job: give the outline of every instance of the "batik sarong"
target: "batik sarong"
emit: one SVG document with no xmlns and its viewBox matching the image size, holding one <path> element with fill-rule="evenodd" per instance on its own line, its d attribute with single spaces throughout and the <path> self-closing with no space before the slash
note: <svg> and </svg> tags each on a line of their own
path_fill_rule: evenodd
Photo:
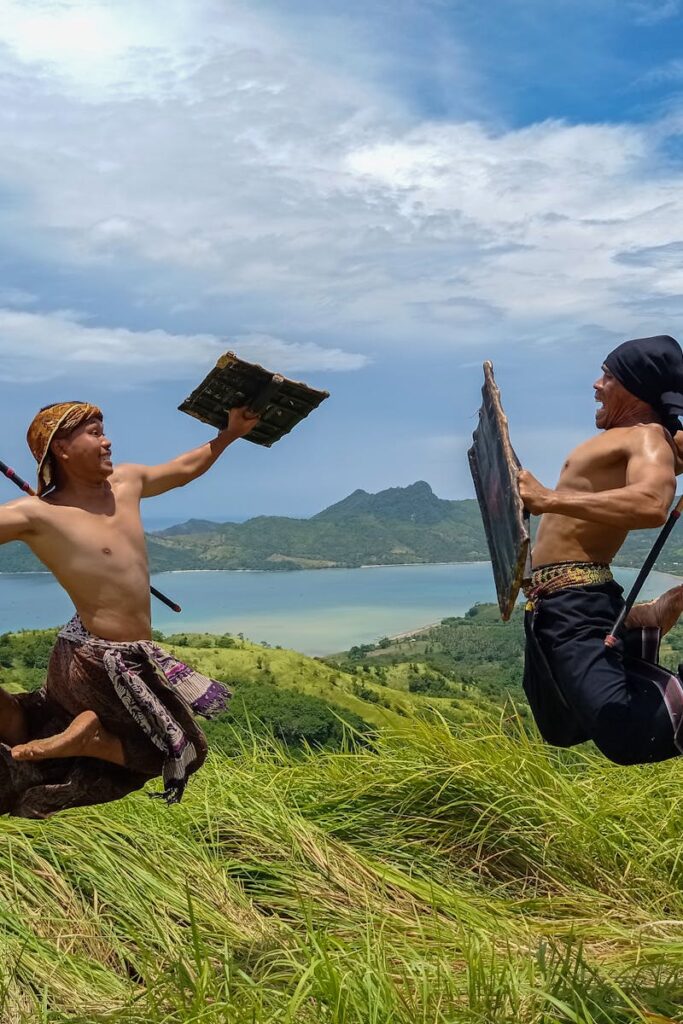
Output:
<svg viewBox="0 0 683 1024">
<path fill-rule="evenodd" d="M 605 566 L 587 566 L 580 563 L 563 563 L 534 572 L 525 617 L 526 647 L 525 656 L 524 689 L 542 737 L 549 743 L 566 748 L 591 738 L 608 759 L 620 764 L 646 763 L 668 759 L 683 753 L 683 683 L 680 676 L 657 664 L 660 634 L 658 629 L 625 629 L 623 641 L 616 650 L 603 643 L 623 605 L 622 591 Z M 586 582 L 600 573 L 604 573 L 602 582 Z"/>
<path fill-rule="evenodd" d="M 199 768 L 206 758 L 208 744 L 193 715 L 211 718 L 225 708 L 231 693 L 222 683 L 202 675 L 171 656 L 152 641 L 120 643 L 91 636 L 76 616 L 60 633 L 52 653 L 44 687 L 36 693 L 18 695 L 28 724 L 29 739 L 41 738 L 60 732 L 82 711 L 93 710 L 105 729 L 120 739 L 124 753 L 124 768 L 92 758 L 53 759 L 37 762 L 16 762 L 5 745 L 0 744 L 0 812 L 40 819 L 64 808 L 110 801 L 143 786 L 150 779 L 161 775 L 165 786 L 161 795 L 169 804 L 180 800 L 189 776 Z"/>
</svg>

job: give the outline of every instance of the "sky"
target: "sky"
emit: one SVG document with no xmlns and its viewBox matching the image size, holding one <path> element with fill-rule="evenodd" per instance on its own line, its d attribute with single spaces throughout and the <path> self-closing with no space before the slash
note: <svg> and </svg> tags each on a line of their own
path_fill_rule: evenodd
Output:
<svg viewBox="0 0 683 1024">
<path fill-rule="evenodd" d="M 206 441 L 214 432 L 176 409 L 226 350 L 331 393 L 322 407 L 270 450 L 238 440 L 207 475 L 187 487 L 145 502 L 148 524 L 199 518 L 234 520 L 257 514 L 310 515 L 360 487 L 372 492 L 425 479 L 442 498 L 472 497 L 466 454 L 480 401 L 483 359 L 493 360 L 517 455 L 546 485 L 553 485 L 566 451 L 594 430 L 593 383 L 606 352 L 626 338 L 665 333 L 678 337 L 683 304 L 683 3 L 678 0 L 460 0 L 326 0 L 249 0 L 0 0 L 0 458 L 33 479 L 25 429 L 40 405 L 77 398 L 101 405 L 115 461 L 160 462 Z"/>
</svg>

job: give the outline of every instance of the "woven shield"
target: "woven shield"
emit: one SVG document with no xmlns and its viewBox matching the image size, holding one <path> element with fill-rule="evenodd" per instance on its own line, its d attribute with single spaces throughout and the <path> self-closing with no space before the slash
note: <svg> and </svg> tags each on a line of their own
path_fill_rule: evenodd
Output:
<svg viewBox="0 0 683 1024">
<path fill-rule="evenodd" d="M 484 374 L 483 399 L 479 414 L 479 423 L 473 435 L 473 444 L 468 453 L 469 462 L 484 526 L 491 559 L 501 617 L 506 621 L 510 618 L 523 581 L 529 574 L 529 514 L 524 508 L 519 492 L 517 477 L 520 464 L 510 442 L 507 418 L 503 411 L 499 390 L 495 382 L 492 362 L 486 361 L 483 366 Z"/>
<path fill-rule="evenodd" d="M 260 414 L 260 421 L 245 437 L 246 441 L 269 447 L 290 431 L 329 396 L 328 392 L 314 389 L 301 382 L 290 380 L 259 365 L 242 361 L 231 351 L 220 357 L 216 365 L 186 400 L 179 406 L 180 410 L 220 430 L 227 426 L 227 414 L 230 408 L 245 406 Z"/>
</svg>

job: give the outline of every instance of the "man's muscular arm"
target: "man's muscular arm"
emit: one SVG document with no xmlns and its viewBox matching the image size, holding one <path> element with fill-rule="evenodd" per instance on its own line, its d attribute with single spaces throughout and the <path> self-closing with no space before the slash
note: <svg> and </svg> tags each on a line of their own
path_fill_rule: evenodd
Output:
<svg viewBox="0 0 683 1024">
<path fill-rule="evenodd" d="M 0 544 L 18 540 L 24 540 L 32 532 L 34 527 L 31 510 L 37 498 L 20 498 L 0 506 Z"/>
<path fill-rule="evenodd" d="M 154 466 L 133 466 L 125 468 L 138 471 L 142 479 L 142 497 L 153 497 L 187 484 L 205 473 L 232 442 L 248 433 L 258 423 L 259 417 L 245 408 L 235 408 L 230 411 L 228 426 L 212 440 L 165 463 Z"/>
<path fill-rule="evenodd" d="M 634 432 L 632 447 L 627 453 L 626 482 L 624 487 L 596 492 L 546 488 L 528 471 L 520 470 L 519 479 L 520 494 L 526 508 L 534 514 L 552 513 L 590 522 L 613 526 L 624 531 L 656 527 L 665 523 L 675 492 L 674 455 L 661 430 Z"/>
</svg>

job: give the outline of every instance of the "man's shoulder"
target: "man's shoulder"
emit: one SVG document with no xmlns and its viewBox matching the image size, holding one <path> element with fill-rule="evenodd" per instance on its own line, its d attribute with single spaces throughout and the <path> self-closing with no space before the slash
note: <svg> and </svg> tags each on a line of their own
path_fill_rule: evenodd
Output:
<svg viewBox="0 0 683 1024">
<path fill-rule="evenodd" d="M 109 479 L 110 486 L 119 500 L 125 501 L 129 500 L 136 501 L 141 497 L 144 481 L 145 466 L 132 463 L 122 463 L 116 465 Z"/>
<path fill-rule="evenodd" d="M 592 440 L 598 443 L 631 452 L 639 450 L 644 447 L 662 446 L 671 448 L 671 436 L 662 425 L 657 423 L 640 423 L 632 425 L 609 428 L 594 436 Z"/>
<path fill-rule="evenodd" d="M 18 525 L 23 524 L 32 529 L 41 519 L 44 515 L 43 509 L 44 503 L 38 496 L 25 496 L 13 499 L 0 505 L 0 511 L 3 515 L 3 521 L 8 520 L 14 522 Z"/>
<path fill-rule="evenodd" d="M 110 483 L 115 484 L 141 480 L 144 474 L 145 467 L 141 465 L 132 463 L 120 463 L 115 466 L 110 479 Z"/>
<path fill-rule="evenodd" d="M 624 429 L 626 443 L 632 445 L 636 451 L 644 447 L 661 447 L 671 450 L 672 444 L 672 437 L 662 424 L 654 423 L 647 423 L 645 424 L 638 424 Z"/>
<path fill-rule="evenodd" d="M 41 507 L 45 503 L 36 495 L 27 495 L 20 497 L 14 498 L 7 502 L 2 503 L 1 508 L 11 510 L 17 510 L 25 512 L 28 515 L 38 512 Z"/>
<path fill-rule="evenodd" d="M 655 458 L 663 457 L 672 452 L 673 444 L 671 437 L 661 424 L 649 423 L 620 427 L 615 427 L 604 430 L 587 439 L 575 450 L 576 454 L 583 453 L 585 458 L 610 457 L 627 460 L 634 456 L 645 455 Z"/>
</svg>

